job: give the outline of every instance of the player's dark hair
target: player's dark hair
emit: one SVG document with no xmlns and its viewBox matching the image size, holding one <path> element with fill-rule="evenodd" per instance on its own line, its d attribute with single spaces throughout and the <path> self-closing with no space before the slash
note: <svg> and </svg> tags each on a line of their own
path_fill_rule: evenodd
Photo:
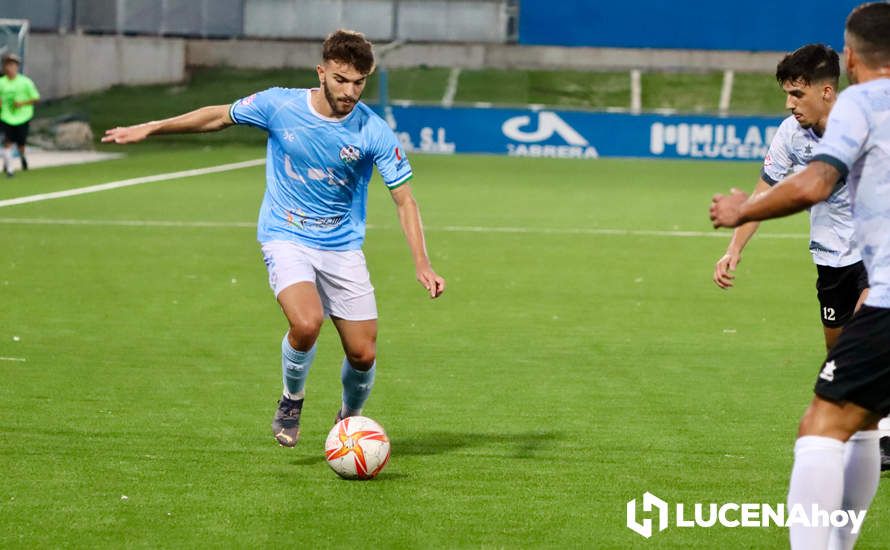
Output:
<svg viewBox="0 0 890 550">
<path fill-rule="evenodd" d="M 868 66 L 875 68 L 890 64 L 890 3 L 884 2 L 873 2 L 859 5 L 850 14 L 847 19 L 845 28 L 848 34 L 852 36 L 853 42 L 852 47 Z"/>
<path fill-rule="evenodd" d="M 830 82 L 837 88 L 840 74 L 839 55 L 831 47 L 821 44 L 809 44 L 799 48 L 793 52 L 788 54 L 778 63 L 776 71 L 776 80 L 781 84 L 787 82 L 795 82 L 799 81 L 806 85 L 816 82 Z"/>
<path fill-rule="evenodd" d="M 322 56 L 325 61 L 334 61 L 350 65 L 363 74 L 369 74 L 374 71 L 375 64 L 373 46 L 361 32 L 339 29 L 328 36 L 324 42 Z"/>
</svg>

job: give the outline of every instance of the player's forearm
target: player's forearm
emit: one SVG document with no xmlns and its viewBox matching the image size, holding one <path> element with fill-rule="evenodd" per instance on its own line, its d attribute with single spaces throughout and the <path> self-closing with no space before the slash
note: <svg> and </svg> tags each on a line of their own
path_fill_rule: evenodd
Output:
<svg viewBox="0 0 890 550">
<path fill-rule="evenodd" d="M 760 224 L 757 220 L 737 227 L 734 231 L 729 245 L 727 249 L 728 253 L 740 254 L 758 229 Z M 752 199 L 763 193 L 770 191 L 771 185 L 761 178 L 756 185 L 752 193 Z"/>
<path fill-rule="evenodd" d="M 752 221 L 738 227 L 733 232 L 731 240 L 727 248 L 727 252 L 738 254 L 740 254 L 756 232 L 759 227 L 760 223 L 759 221 Z"/>
<path fill-rule="evenodd" d="M 430 263 L 426 248 L 424 234 L 418 205 L 412 196 L 399 203 L 397 207 L 399 219 L 411 252 L 414 263 L 417 268 L 429 267 Z"/>
<path fill-rule="evenodd" d="M 145 123 L 149 130 L 149 135 L 184 133 L 195 133 L 219 131 L 233 124 L 229 114 L 229 105 L 219 105 L 205 107 L 171 118 Z"/>
<path fill-rule="evenodd" d="M 787 216 L 796 213 L 828 198 L 840 176 L 836 168 L 826 163 L 817 161 L 810 164 L 802 171 L 787 178 L 767 191 L 754 196 L 740 207 L 740 222 L 744 223 Z"/>
</svg>

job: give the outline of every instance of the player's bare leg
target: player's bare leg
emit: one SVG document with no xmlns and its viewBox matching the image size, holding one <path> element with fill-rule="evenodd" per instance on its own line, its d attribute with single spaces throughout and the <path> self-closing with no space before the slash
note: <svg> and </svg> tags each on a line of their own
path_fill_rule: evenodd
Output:
<svg viewBox="0 0 890 550">
<path fill-rule="evenodd" d="M 815 395 L 800 424 L 788 499 L 789 507 L 800 505 L 809 512 L 815 504 L 822 511 L 853 510 L 858 514 L 867 509 L 877 489 L 880 472 L 876 431 L 874 431 L 879 416 L 851 402 L 837 403 Z M 830 540 L 833 548 L 852 548 L 858 533 L 852 533 L 853 525 L 849 523 L 844 529 L 823 525 L 808 527 L 797 524 L 791 526 L 791 548 L 827 548 Z"/>
<path fill-rule="evenodd" d="M 833 348 L 843 329 L 842 327 L 827 327 L 823 326 L 825 342 L 826 350 L 829 351 Z"/>
<path fill-rule="evenodd" d="M 862 291 L 857 301 L 856 305 L 854 309 L 854 313 L 859 311 L 862 306 L 867 298 L 869 293 L 869 289 L 865 287 Z"/>
<path fill-rule="evenodd" d="M 377 320 L 351 321 L 338 318 L 331 318 L 340 335 L 345 355 L 341 372 L 341 378 L 343 385 L 343 402 L 335 420 L 338 421 L 345 417 L 358 415 L 369 395 L 373 385 L 376 369 L 376 354 Z"/>
<path fill-rule="evenodd" d="M 315 353 L 315 346 L 325 314 L 314 282 L 301 282 L 287 287 L 280 292 L 277 299 L 289 323 L 289 329 L 282 342 L 283 393 L 272 423 L 273 434 L 281 446 L 294 447 L 299 439 L 300 429 L 300 416 L 303 403 L 305 382 Z"/>
<path fill-rule="evenodd" d="M 283 289 L 279 294 L 277 299 L 289 323 L 288 340 L 291 346 L 298 351 L 308 352 L 315 344 L 324 320 L 324 313 L 318 292 L 313 282 L 300 282 Z"/>
</svg>

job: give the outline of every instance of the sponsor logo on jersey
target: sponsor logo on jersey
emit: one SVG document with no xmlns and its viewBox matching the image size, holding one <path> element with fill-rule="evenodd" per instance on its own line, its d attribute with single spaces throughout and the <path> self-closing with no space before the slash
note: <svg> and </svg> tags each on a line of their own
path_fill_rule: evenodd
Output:
<svg viewBox="0 0 890 550">
<path fill-rule="evenodd" d="M 332 186 L 338 185 L 339 186 L 348 186 L 348 181 L 337 176 L 333 169 L 329 168 L 325 169 L 313 168 L 309 168 L 307 174 L 310 180 L 317 181 L 325 181 Z"/>
<path fill-rule="evenodd" d="M 331 216 L 327 217 L 313 218 L 308 216 L 301 210 L 295 211 L 287 211 L 287 224 L 306 230 L 321 230 L 334 228 L 340 225 L 344 218 L 344 215 Z"/>
<path fill-rule="evenodd" d="M 361 159 L 362 155 L 361 150 L 357 147 L 353 145 L 346 145 L 340 149 L 339 156 L 342 161 L 348 165 L 356 162 Z"/>
</svg>

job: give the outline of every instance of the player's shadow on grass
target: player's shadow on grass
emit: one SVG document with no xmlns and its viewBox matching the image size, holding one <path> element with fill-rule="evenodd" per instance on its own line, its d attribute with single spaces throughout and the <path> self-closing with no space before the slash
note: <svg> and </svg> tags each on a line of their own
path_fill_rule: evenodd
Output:
<svg viewBox="0 0 890 550">
<path fill-rule="evenodd" d="M 446 454 L 469 448 L 480 450 L 484 453 L 515 459 L 527 459 L 536 458 L 540 452 L 552 447 L 555 442 L 565 439 L 564 435 L 558 432 L 546 431 L 535 431 L 519 433 L 477 433 L 433 432 L 418 434 L 412 437 L 401 438 L 392 442 L 393 450 L 401 455 L 427 455 Z"/>
<path fill-rule="evenodd" d="M 487 455 L 515 459 L 535 459 L 541 452 L 553 447 L 555 442 L 565 439 L 563 434 L 551 431 L 543 432 L 534 432 L 489 434 L 481 433 L 432 432 L 392 440 L 392 452 L 401 456 L 414 456 L 445 454 L 459 451 L 463 449 L 475 449 Z M 314 454 L 290 461 L 294 465 L 311 465 L 324 462 L 324 455 Z"/>
</svg>

